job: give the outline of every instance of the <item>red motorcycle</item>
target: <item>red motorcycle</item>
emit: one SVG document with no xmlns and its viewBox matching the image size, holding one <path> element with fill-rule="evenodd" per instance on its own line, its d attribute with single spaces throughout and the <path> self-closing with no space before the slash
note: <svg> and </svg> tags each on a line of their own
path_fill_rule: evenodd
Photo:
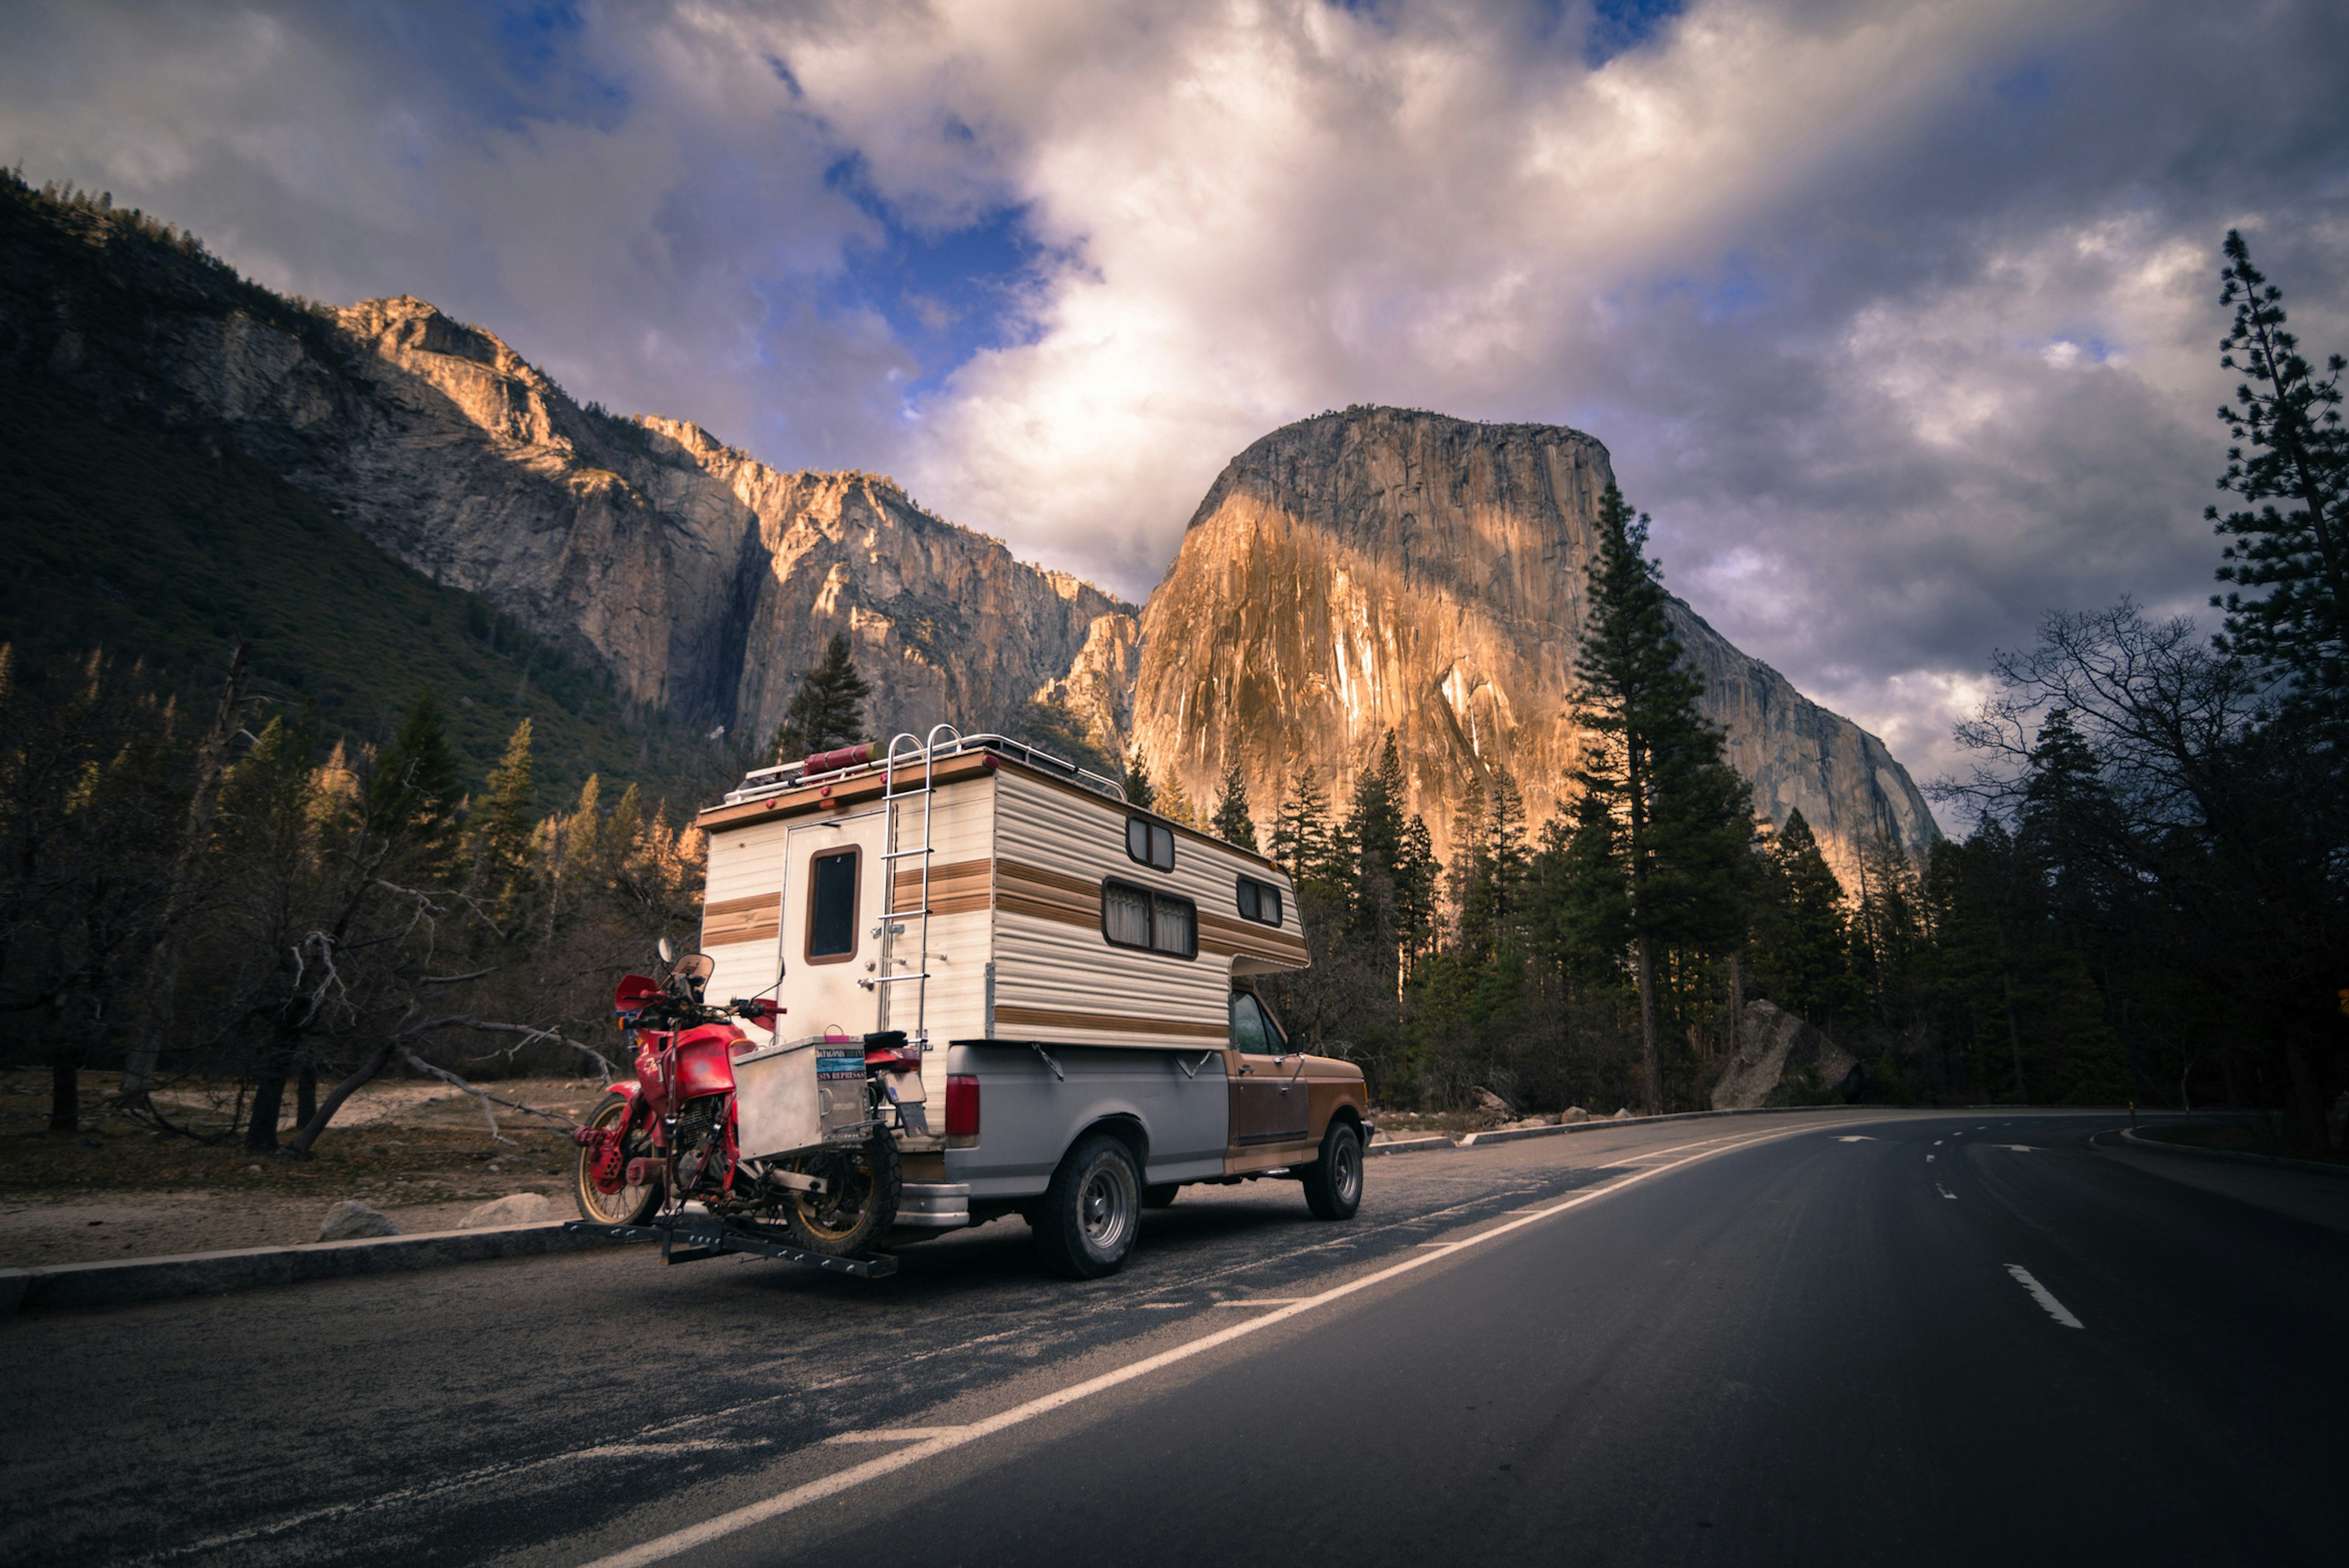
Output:
<svg viewBox="0 0 2349 1568">
<path fill-rule="evenodd" d="M 895 1143 L 884 1121 L 889 1098 L 879 1086 L 878 1071 L 900 1065 L 896 1053 L 866 1044 L 868 1130 L 863 1140 L 765 1160 L 742 1158 L 738 1140 L 734 1059 L 759 1048 L 733 1020 L 741 1019 L 772 1034 L 781 1011 L 771 1000 L 734 999 L 721 1007 L 706 1004 L 701 992 L 715 965 L 698 953 L 675 958 L 665 937 L 659 944 L 664 978 L 631 975 L 621 980 L 613 998 L 625 1041 L 632 1045 L 634 1078 L 609 1085 L 608 1098 L 573 1137 L 579 1149 L 575 1191 L 582 1216 L 593 1224 L 637 1226 L 698 1202 L 722 1223 L 780 1227 L 792 1244 L 812 1253 L 843 1257 L 871 1249 L 895 1222 L 900 1180 Z"/>
</svg>

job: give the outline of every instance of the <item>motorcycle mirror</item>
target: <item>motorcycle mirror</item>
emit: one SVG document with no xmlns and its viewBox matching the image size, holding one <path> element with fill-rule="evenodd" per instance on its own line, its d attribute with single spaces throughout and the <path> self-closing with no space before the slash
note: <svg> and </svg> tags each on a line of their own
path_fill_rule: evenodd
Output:
<svg viewBox="0 0 2349 1568">
<path fill-rule="evenodd" d="M 675 962 L 675 972 L 679 977 L 696 981 L 707 980 L 714 972 L 714 960 L 705 954 L 688 954 Z"/>
<path fill-rule="evenodd" d="M 657 945 L 657 953 L 659 959 L 664 965 L 673 963 L 675 956 L 675 951 L 667 936 L 664 935 L 658 939 Z"/>
</svg>

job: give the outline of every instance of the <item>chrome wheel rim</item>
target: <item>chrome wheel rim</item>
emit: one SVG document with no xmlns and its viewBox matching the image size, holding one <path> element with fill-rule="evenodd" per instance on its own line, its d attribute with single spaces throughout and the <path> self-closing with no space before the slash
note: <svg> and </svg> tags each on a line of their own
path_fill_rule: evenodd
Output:
<svg viewBox="0 0 2349 1568">
<path fill-rule="evenodd" d="M 1131 1221 L 1133 1197 L 1115 1165 L 1105 1163 L 1092 1173 L 1081 1192 L 1079 1201 L 1080 1221 L 1087 1243 L 1095 1253 L 1107 1253 L 1115 1250 Z"/>
</svg>

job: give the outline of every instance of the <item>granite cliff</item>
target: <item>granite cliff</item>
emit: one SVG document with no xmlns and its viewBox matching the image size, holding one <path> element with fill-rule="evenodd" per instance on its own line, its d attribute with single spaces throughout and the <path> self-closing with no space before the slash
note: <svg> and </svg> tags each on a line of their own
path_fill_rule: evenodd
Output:
<svg viewBox="0 0 2349 1568">
<path fill-rule="evenodd" d="M 1144 607 L 1133 725 L 1142 746 L 1196 800 L 1210 799 L 1226 763 L 1237 757 L 1262 817 L 1309 767 L 1339 796 L 1390 730 L 1399 742 L 1413 809 L 1425 816 L 1443 854 L 1454 838 L 1452 812 L 1471 776 L 1505 766 L 1521 787 L 1533 824 L 1554 813 L 1583 739 L 1569 713 L 1599 500 L 1611 476 L 1607 451 L 1594 438 L 1556 426 L 1481 424 L 1421 412 L 1368 407 L 1300 421 L 1265 436 L 1231 461 L 1197 507 L 1173 565 Z M 1919 854 L 1939 835 L 1922 796 L 1880 740 L 1804 697 L 1779 674 L 1737 650 L 1677 599 L 1671 612 L 1685 650 L 1705 679 L 1704 711 L 1728 732 L 1731 760 L 1754 785 L 1756 810 L 1779 823 L 1799 808 L 1839 861 L 1873 835 L 1888 835 Z"/>
<path fill-rule="evenodd" d="M 688 422 L 615 417 L 577 403 L 504 342 L 411 297 L 373 300 L 338 310 L 278 297 L 127 215 L 46 202 L 18 187 L 9 191 L 0 254 L 0 367 L 99 407 L 216 433 L 316 497 L 390 554 L 510 614 L 530 631 L 602 662 L 629 695 L 753 737 L 765 735 L 831 634 L 844 634 L 874 690 L 875 719 L 888 729 L 953 716 L 967 726 L 1018 727 L 1038 693 L 1067 689 L 1106 726 L 1131 686 L 1132 608 L 1078 579 L 1017 562 L 1001 543 L 934 517 L 882 476 L 773 469 Z"/>
</svg>

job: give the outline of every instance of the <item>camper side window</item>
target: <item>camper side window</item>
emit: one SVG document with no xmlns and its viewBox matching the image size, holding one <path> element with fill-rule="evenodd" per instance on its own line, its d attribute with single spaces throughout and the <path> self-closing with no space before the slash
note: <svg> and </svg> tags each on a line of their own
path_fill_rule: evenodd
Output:
<svg viewBox="0 0 2349 1568">
<path fill-rule="evenodd" d="M 1126 831 L 1126 848 L 1130 860 L 1170 872 L 1174 867 L 1174 844 L 1171 829 L 1140 817 L 1129 818 Z"/>
<path fill-rule="evenodd" d="M 837 963 L 853 957 L 856 945 L 857 892 L 860 851 L 854 847 L 814 855 L 810 861 L 808 903 L 803 956 L 810 963 Z"/>
<path fill-rule="evenodd" d="M 1113 881 L 1102 885 L 1102 929 L 1105 939 L 1113 945 L 1154 951 L 1188 959 L 1196 957 L 1196 911 L 1191 901 Z"/>
<path fill-rule="evenodd" d="M 1237 896 L 1237 911 L 1244 918 L 1274 926 L 1282 924 L 1282 893 L 1277 886 L 1244 877 L 1238 879 Z"/>
</svg>

